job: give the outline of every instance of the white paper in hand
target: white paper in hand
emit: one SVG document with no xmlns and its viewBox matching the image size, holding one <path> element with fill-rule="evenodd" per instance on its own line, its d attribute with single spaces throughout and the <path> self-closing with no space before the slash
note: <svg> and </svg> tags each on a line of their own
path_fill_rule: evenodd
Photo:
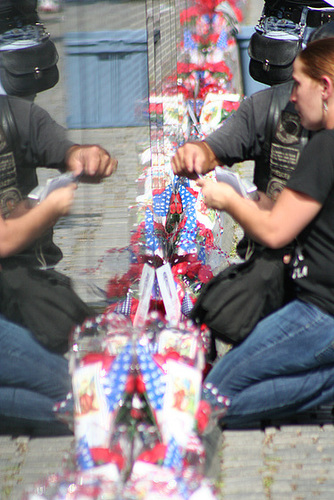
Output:
<svg viewBox="0 0 334 500">
<path fill-rule="evenodd" d="M 251 182 L 246 179 L 241 180 L 239 174 L 223 168 L 221 167 L 216 167 L 216 175 L 217 181 L 226 183 L 232 186 L 241 196 L 255 200 L 258 200 L 259 198 L 257 191 L 257 186 Z"/>
<path fill-rule="evenodd" d="M 239 174 L 226 169 L 224 169 L 221 167 L 216 167 L 215 171 L 216 173 L 216 178 L 218 182 L 223 182 L 228 184 L 236 190 L 238 194 L 239 194 L 244 197 L 248 197 L 246 189 L 241 180 Z"/>
<path fill-rule="evenodd" d="M 67 186 L 68 184 L 77 182 L 79 180 L 74 175 L 70 173 L 66 173 L 51 179 L 48 179 L 45 186 L 38 186 L 33 190 L 29 193 L 28 197 L 36 202 L 40 202 L 44 200 L 50 193 L 56 189 Z"/>
<path fill-rule="evenodd" d="M 246 180 L 241 180 L 239 174 L 223 168 L 219 166 L 215 168 L 216 178 L 218 182 L 224 182 L 228 184 L 235 189 L 237 193 L 246 198 L 250 198 L 254 200 L 258 199 L 257 187 L 252 183 Z M 224 225 L 223 217 L 224 212 L 220 210 L 220 216 L 222 225 Z"/>
</svg>

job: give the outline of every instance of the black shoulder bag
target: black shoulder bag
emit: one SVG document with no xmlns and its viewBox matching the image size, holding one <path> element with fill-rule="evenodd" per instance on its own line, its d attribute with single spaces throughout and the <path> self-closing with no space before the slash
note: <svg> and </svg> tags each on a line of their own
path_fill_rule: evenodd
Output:
<svg viewBox="0 0 334 500">
<path fill-rule="evenodd" d="M 211 331 L 213 338 L 232 344 L 237 344 L 244 340 L 251 332 L 259 321 L 284 305 L 288 300 L 290 289 L 288 283 L 288 266 L 283 262 L 283 258 L 287 251 L 277 250 L 272 250 L 263 247 L 256 249 L 249 259 L 241 263 L 233 264 L 222 271 L 210 281 L 202 287 L 200 294 L 190 314 L 191 318 L 197 323 L 206 325 Z"/>
<path fill-rule="evenodd" d="M 295 31 L 298 32 L 298 37 L 295 33 L 290 39 L 282 37 L 282 33 L 288 33 L 288 29 L 283 26 L 280 30 L 275 27 L 271 29 L 271 18 L 262 14 L 259 24 L 255 27 L 255 32 L 252 36 L 248 48 L 248 53 L 250 58 L 249 71 L 251 77 L 255 80 L 268 85 L 272 85 L 288 81 L 292 77 L 293 65 L 294 59 L 302 48 L 308 8 L 304 6 L 299 24 L 295 26 Z"/>
<path fill-rule="evenodd" d="M 3 87 L 8 95 L 15 96 L 27 96 L 35 94 L 51 88 L 56 85 L 59 79 L 59 74 L 57 65 L 58 59 L 58 52 L 51 39 L 43 40 L 38 44 L 33 46 L 20 49 L 4 51 L 0 51 L 0 77 Z"/>
<path fill-rule="evenodd" d="M 72 330 L 76 325 L 80 324 L 93 313 L 75 292 L 69 277 L 52 269 L 38 269 L 18 264 L 14 267 L 2 269 L 0 273 L 0 311 L 7 319 L 28 329 L 43 346 L 54 352 L 65 353 L 69 348 L 69 341 Z"/>
</svg>

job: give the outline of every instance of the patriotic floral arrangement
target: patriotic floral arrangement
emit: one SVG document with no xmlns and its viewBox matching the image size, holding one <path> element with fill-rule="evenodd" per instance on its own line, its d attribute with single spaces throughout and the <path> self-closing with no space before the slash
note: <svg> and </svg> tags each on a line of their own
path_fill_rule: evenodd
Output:
<svg viewBox="0 0 334 500">
<path fill-rule="evenodd" d="M 206 99 L 211 103 L 209 114 L 206 106 L 202 109 L 207 94 L 215 94 L 214 102 L 218 100 L 217 95 L 221 97 L 215 104 L 216 114 L 219 114 L 219 121 L 215 116 L 215 121 L 207 132 L 213 129 L 229 115 L 228 110 L 233 102 L 236 103 L 240 100 L 240 96 L 236 96 L 234 77 L 239 65 L 238 53 L 235 36 L 238 31 L 238 26 L 242 19 L 241 3 L 234 0 L 225 1 L 213 0 L 208 1 L 198 0 L 191 7 L 181 12 L 180 20 L 183 31 L 183 37 L 179 49 L 180 54 L 177 65 L 178 84 L 184 87 L 195 101 L 194 111 L 200 121 L 202 111 L 206 115 L 202 117 L 203 125 L 207 125 L 207 121 L 212 118 L 212 95 Z M 235 110 L 237 103 L 231 106 Z"/>
<path fill-rule="evenodd" d="M 155 313 L 150 316 L 144 328 L 134 329 L 129 318 L 106 309 L 104 313 L 86 321 L 74 330 L 70 361 L 73 384 L 73 399 L 62 403 L 57 409 L 58 415 L 74 427 L 75 443 L 73 452 L 67 459 L 63 473 L 49 477 L 25 495 L 24 500 L 102 498 L 131 500 L 150 499 L 189 499 L 201 497 L 214 500 L 216 495 L 213 483 L 205 478 L 205 449 L 202 438 L 225 413 L 229 403 L 226 397 L 217 397 L 214 409 L 207 401 L 206 394 L 214 392 L 215 388 L 202 385 L 204 362 L 204 353 L 200 333 L 194 325 L 185 321 L 176 328 Z M 70 407 L 71 402 L 74 407 L 74 411 Z"/>
<path fill-rule="evenodd" d="M 192 132 L 191 127 L 195 122 L 198 126 L 196 131 L 204 136 L 217 128 L 239 105 L 241 98 L 237 90 L 239 74 L 239 55 L 236 40 L 236 35 L 243 17 L 242 10 L 245 0 L 196 0 L 191 7 L 180 12 L 180 20 L 182 37 L 178 47 L 177 65 L 176 72 L 163 79 L 158 94 L 152 91 L 149 97 L 148 113 L 150 117 L 150 123 L 158 127 L 169 127 L 170 133 L 176 137 L 178 144 L 188 139 Z"/>
<path fill-rule="evenodd" d="M 140 301 L 140 281 L 145 265 L 154 269 L 158 275 L 160 267 L 168 266 L 168 272 L 172 282 L 170 287 L 175 288 L 174 309 L 180 309 L 180 315 L 173 319 L 178 321 L 189 314 L 203 284 L 209 281 L 220 267 L 228 264 L 228 256 L 219 246 L 222 229 L 220 218 L 215 211 L 206 208 L 201 194 L 194 181 L 174 176 L 170 164 L 170 157 L 168 153 L 159 155 L 159 161 L 153 154 L 148 167 L 143 170 L 143 194 L 137 197 L 137 223 L 132 231 L 130 249 L 131 255 L 128 269 L 124 275 L 111 277 L 107 287 L 108 300 L 113 303 L 114 310 L 129 315 L 134 320 Z M 159 281 L 159 276 L 155 276 L 151 287 L 152 293 L 148 310 L 160 309 L 166 315 L 166 311 Z M 165 144 L 169 138 L 165 137 Z"/>
</svg>

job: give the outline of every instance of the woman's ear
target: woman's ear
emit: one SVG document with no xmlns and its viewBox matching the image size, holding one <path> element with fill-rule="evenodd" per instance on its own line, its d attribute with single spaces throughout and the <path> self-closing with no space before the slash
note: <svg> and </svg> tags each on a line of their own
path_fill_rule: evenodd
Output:
<svg viewBox="0 0 334 500">
<path fill-rule="evenodd" d="M 322 91 L 323 99 L 326 100 L 330 97 L 333 93 L 334 88 L 333 83 L 330 77 L 326 75 L 325 74 L 322 78 L 321 82 L 322 84 Z"/>
</svg>

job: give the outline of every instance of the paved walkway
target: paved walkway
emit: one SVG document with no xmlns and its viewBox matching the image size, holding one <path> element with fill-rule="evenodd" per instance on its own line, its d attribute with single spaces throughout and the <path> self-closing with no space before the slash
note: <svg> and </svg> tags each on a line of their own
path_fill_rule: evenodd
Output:
<svg viewBox="0 0 334 500">
<path fill-rule="evenodd" d="M 265 429 L 223 431 L 223 442 L 219 455 L 221 462 L 221 472 L 219 482 L 222 499 L 229 500 L 332 500 L 334 496 L 334 432 L 331 413 L 325 410 L 296 422 L 268 424 Z M 57 228 L 56 237 L 65 253 L 61 268 L 76 280 L 80 292 L 85 298 L 94 299 L 88 284 L 92 281 L 103 287 L 105 279 L 115 270 L 111 261 L 104 260 L 98 270 L 89 275 L 85 270 L 94 268 L 109 248 L 127 246 L 132 221 L 129 217 L 128 207 L 135 203 L 136 183 L 139 174 L 137 161 L 138 143 L 148 141 L 148 129 L 144 128 L 71 130 L 69 135 L 75 140 L 81 142 L 100 142 L 119 159 L 119 171 L 109 180 L 96 187 L 80 186 L 73 216 Z M 31 439 L 25 436 L 0 436 L 0 500 L 19 500 L 25 488 L 53 473 L 60 471 L 74 440 L 70 437 Z M 137 0 L 132 2 L 99 2 L 99 11 L 90 1 L 70 2 L 61 14 L 45 16 L 46 25 L 59 45 L 61 80 L 57 87 L 38 96 L 38 102 L 49 111 L 58 122 L 66 124 L 66 94 L 63 69 L 64 56 L 61 41 L 64 25 L 67 31 L 87 30 L 87 23 L 96 23 L 97 28 L 103 19 L 110 29 L 121 29 L 125 22 L 127 28 L 139 29 L 145 26 L 145 11 L 143 1 Z M 247 1 L 247 24 L 255 24 L 260 12 L 259 0 Z M 248 176 L 251 166 L 247 164 L 239 168 Z M 46 173 L 41 171 L 41 180 Z M 117 261 L 117 267 L 124 264 Z M 227 245 L 231 238 L 226 237 Z"/>
</svg>

